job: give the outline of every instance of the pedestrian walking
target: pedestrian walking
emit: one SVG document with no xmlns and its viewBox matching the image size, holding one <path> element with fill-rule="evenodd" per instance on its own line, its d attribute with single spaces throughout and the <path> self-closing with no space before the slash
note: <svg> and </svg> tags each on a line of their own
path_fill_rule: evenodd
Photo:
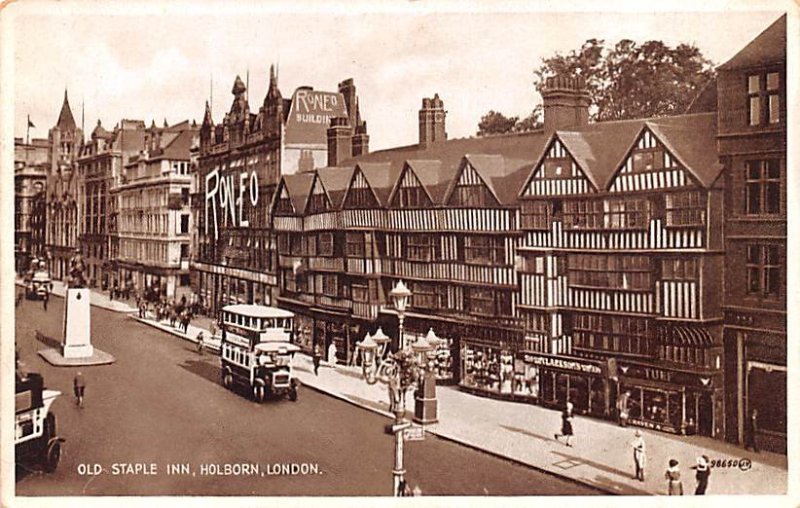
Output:
<svg viewBox="0 0 800 508">
<path fill-rule="evenodd" d="M 633 449 L 633 455 L 635 470 L 635 479 L 643 482 L 645 479 L 646 455 L 646 448 L 644 439 L 640 431 L 637 429 L 634 434 L 634 439 L 631 445 Z"/>
<path fill-rule="evenodd" d="M 696 470 L 695 476 L 697 483 L 695 495 L 705 495 L 711 472 L 709 461 L 709 459 L 706 455 L 702 455 L 697 458 L 697 464 L 690 468 Z"/>
<path fill-rule="evenodd" d="M 572 418 L 573 420 L 573 405 L 571 402 L 567 402 L 566 407 L 561 416 L 562 420 L 561 434 L 554 434 L 554 438 L 558 441 L 560 441 L 560 437 L 564 437 L 566 442 L 566 446 L 571 447 L 573 446 L 570 442 L 573 435 Z"/>
<path fill-rule="evenodd" d="M 197 349 L 198 353 L 202 355 L 203 354 L 204 346 L 204 335 L 202 331 L 200 331 L 197 336 Z"/>
<path fill-rule="evenodd" d="M 42 297 L 43 301 L 43 307 L 46 312 L 48 308 L 49 296 L 49 291 L 46 286 Z"/>
<path fill-rule="evenodd" d="M 618 397 L 617 402 L 618 420 L 619 426 L 626 427 L 628 423 L 629 414 L 629 410 L 628 406 L 630 395 L 630 391 L 626 391 Z"/>
<path fill-rule="evenodd" d="M 313 350 L 313 358 L 314 374 L 318 376 L 318 372 L 320 365 L 323 352 L 322 353 L 322 348 L 319 343 L 315 343 Z"/>
<path fill-rule="evenodd" d="M 336 368 L 337 364 L 337 350 L 336 346 L 334 342 L 331 342 L 331 343 L 328 349 L 328 361 L 330 365 L 334 368 Z"/>
<path fill-rule="evenodd" d="M 683 495 L 683 485 L 680 477 L 679 462 L 674 459 L 670 459 L 668 468 L 665 473 L 665 478 L 667 481 L 667 492 L 669 496 Z"/>
<path fill-rule="evenodd" d="M 73 383 L 74 392 L 76 399 L 76 404 L 80 407 L 82 407 L 86 384 L 84 377 L 81 371 L 78 371 L 74 378 Z"/>
<path fill-rule="evenodd" d="M 745 426 L 745 449 L 751 449 L 758 454 L 759 451 L 756 440 L 756 435 L 758 431 L 758 413 L 757 409 L 753 409 L 750 414 Z"/>
</svg>

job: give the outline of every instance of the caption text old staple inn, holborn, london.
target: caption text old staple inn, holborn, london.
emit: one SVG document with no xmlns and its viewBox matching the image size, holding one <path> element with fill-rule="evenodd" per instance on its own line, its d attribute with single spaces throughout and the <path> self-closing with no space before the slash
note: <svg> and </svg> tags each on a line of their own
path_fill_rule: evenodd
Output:
<svg viewBox="0 0 800 508">
<path fill-rule="evenodd" d="M 353 80 L 342 81 L 335 93 L 301 87 L 284 100 L 273 69 L 264 103 L 251 109 L 246 85 L 236 77 L 231 108 L 216 125 L 208 103 L 202 124 L 154 127 L 125 120 L 111 132 L 97 128 L 86 145 L 74 121 L 59 120 L 57 148 L 49 162 L 24 163 L 37 145 L 17 142 L 17 187 L 25 188 L 36 163 L 47 176 L 46 206 L 37 206 L 31 193 L 18 193 L 35 225 L 45 221 L 45 245 L 37 252 L 35 233 L 23 219 L 16 228 L 33 255 L 49 249 L 52 263 L 77 246 L 91 249 L 90 263 L 97 259 L 97 285 L 132 280 L 136 290 L 158 283 L 169 297 L 190 292 L 212 313 L 231 302 L 261 302 L 297 313 L 296 342 L 306 350 L 335 343 L 339 362 L 356 362 L 355 343 L 381 327 L 397 344 L 398 320 L 387 294 L 401 279 L 413 293 L 403 328 L 409 342 L 433 329 L 443 342 L 438 353 L 438 378 L 475 393 L 562 408 L 568 399 L 579 413 L 613 419 L 618 397 L 628 397 L 632 424 L 680 434 L 700 434 L 742 443 L 747 414 L 759 410 L 759 446 L 786 452 L 786 21 L 785 15 L 717 69 L 717 75 L 683 115 L 635 120 L 589 123 L 590 99 L 579 76 L 556 76 L 543 86 L 544 126 L 536 132 L 447 140 L 445 103 L 438 95 L 421 100 L 418 144 L 372 152 Z M 125 243 L 150 241 L 164 262 L 124 258 Z M 80 156 L 70 158 L 58 150 L 67 139 Z M 155 211 L 149 231 L 135 219 Z M 150 191 L 160 193 L 149 205 L 135 201 Z M 85 230 L 85 224 L 109 217 L 102 227 Z M 56 245 L 51 236 L 73 234 Z"/>
</svg>

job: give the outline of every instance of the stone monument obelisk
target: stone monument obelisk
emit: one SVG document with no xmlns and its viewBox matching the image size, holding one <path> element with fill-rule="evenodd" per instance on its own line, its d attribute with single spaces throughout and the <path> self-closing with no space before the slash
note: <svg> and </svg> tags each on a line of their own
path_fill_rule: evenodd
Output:
<svg viewBox="0 0 800 508">
<path fill-rule="evenodd" d="M 85 272 L 85 264 L 78 248 L 70 261 L 68 287 L 66 292 L 64 322 L 64 341 L 62 345 L 64 358 L 84 358 L 91 357 L 94 353 L 94 349 L 91 344 L 90 327 L 90 290 L 86 287 Z"/>
</svg>

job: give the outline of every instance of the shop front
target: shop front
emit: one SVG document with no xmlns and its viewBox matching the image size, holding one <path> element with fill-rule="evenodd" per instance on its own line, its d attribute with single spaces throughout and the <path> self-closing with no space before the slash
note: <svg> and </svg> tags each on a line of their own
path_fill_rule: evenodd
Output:
<svg viewBox="0 0 800 508">
<path fill-rule="evenodd" d="M 459 371 L 459 386 L 462 390 L 472 393 L 510 400 L 533 400 L 537 395 L 529 380 L 525 364 L 517 358 L 522 335 L 516 330 L 485 328 L 479 332 L 478 327 L 468 327 L 460 338 Z"/>
<path fill-rule="evenodd" d="M 225 305 L 244 303 L 256 303 L 266 305 L 274 305 L 273 294 L 275 286 L 275 279 L 274 275 L 216 265 L 211 265 L 203 263 L 195 263 L 192 268 L 197 274 L 193 282 L 197 285 L 194 289 L 202 306 L 213 316 Z"/>
<path fill-rule="evenodd" d="M 440 341 L 437 347 L 435 355 L 436 381 L 438 385 L 449 385 L 454 384 L 456 377 L 456 366 L 454 360 L 456 356 L 457 347 L 458 327 L 452 323 L 423 318 L 417 316 L 405 319 L 404 332 L 405 344 L 412 345 L 418 340 L 427 335 L 431 329 Z M 387 331 L 392 328 L 383 328 Z"/>
<path fill-rule="evenodd" d="M 561 410 L 565 408 L 568 401 L 572 403 L 576 413 L 601 417 L 608 417 L 611 400 L 614 394 L 607 378 L 606 364 L 600 361 L 557 356 L 535 352 L 524 351 L 519 353 L 518 357 L 525 366 L 527 380 L 536 389 L 539 405 Z"/>
<path fill-rule="evenodd" d="M 646 365 L 619 362 L 619 384 L 617 390 L 619 395 L 626 398 L 630 424 L 676 434 L 689 435 L 696 434 L 713 437 L 721 431 L 722 415 L 721 375 L 713 372 L 693 372 Z"/>
</svg>

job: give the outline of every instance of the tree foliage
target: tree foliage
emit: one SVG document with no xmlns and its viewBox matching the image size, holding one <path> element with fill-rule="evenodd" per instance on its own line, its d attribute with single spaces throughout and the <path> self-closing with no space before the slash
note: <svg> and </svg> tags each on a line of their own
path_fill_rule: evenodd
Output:
<svg viewBox="0 0 800 508">
<path fill-rule="evenodd" d="M 528 117 L 521 119 L 517 116 L 507 117 L 501 113 L 493 110 L 482 116 L 481 120 L 478 125 L 478 130 L 477 135 L 480 136 L 503 134 L 514 132 L 525 132 L 536 129 L 541 127 L 541 105 L 537 105 Z"/>
<path fill-rule="evenodd" d="M 614 120 L 663 116 L 683 113 L 695 97 L 714 76 L 713 63 L 704 57 L 698 48 L 692 45 L 680 44 L 673 48 L 660 41 L 648 41 L 640 45 L 625 38 L 609 49 L 603 40 L 589 39 L 577 50 L 565 55 L 559 54 L 542 60 L 540 67 L 534 71 L 536 88 L 540 91 L 548 78 L 556 75 L 583 76 L 593 103 L 590 113 L 594 120 Z"/>
</svg>

